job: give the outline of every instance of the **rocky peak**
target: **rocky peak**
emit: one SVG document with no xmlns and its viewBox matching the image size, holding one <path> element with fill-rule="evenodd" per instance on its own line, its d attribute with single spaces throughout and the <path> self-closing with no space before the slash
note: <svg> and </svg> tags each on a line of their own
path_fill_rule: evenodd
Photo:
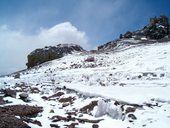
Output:
<svg viewBox="0 0 170 128">
<path fill-rule="evenodd" d="M 161 17 L 155 17 L 150 19 L 150 21 L 149 25 L 145 26 L 142 30 L 144 35 L 147 37 L 151 39 L 159 39 L 163 38 L 168 35 L 169 35 L 169 21 L 168 17 L 167 17 L 163 15 L 159 16 Z"/>
<path fill-rule="evenodd" d="M 148 43 L 163 42 L 170 41 L 170 27 L 169 18 L 166 16 L 162 15 L 159 17 L 150 18 L 149 24 L 145 26 L 141 29 L 133 32 L 128 31 L 124 34 L 120 34 L 120 35 L 119 39 L 111 41 L 105 44 L 98 47 L 98 51 L 106 51 L 116 49 L 117 47 L 128 46 L 133 44 L 134 45 L 142 43 Z"/>
<path fill-rule="evenodd" d="M 149 39 L 153 39 L 156 40 L 161 39 L 169 35 L 170 32 L 169 31 L 170 27 L 169 29 L 170 24 L 169 26 L 169 21 L 168 17 L 167 17 L 163 15 L 162 15 L 159 17 L 150 18 L 149 24 L 144 27 L 143 29 L 133 32 L 131 32 L 131 37 L 129 36 L 130 38 L 133 37 L 145 37 Z M 127 33 L 123 36 L 126 38 Z"/>
<path fill-rule="evenodd" d="M 74 52 L 81 52 L 85 51 L 81 46 L 74 44 L 59 44 L 56 46 L 47 46 L 44 48 L 37 49 L 32 52 L 27 56 L 28 62 L 27 64 L 26 64 L 28 68 L 44 63 L 44 62 L 60 58 L 67 54 L 70 54 Z"/>
</svg>

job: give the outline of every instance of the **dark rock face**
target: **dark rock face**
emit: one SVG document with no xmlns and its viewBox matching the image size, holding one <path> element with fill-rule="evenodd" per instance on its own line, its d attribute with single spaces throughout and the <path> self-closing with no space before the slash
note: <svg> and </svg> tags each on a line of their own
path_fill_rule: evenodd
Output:
<svg viewBox="0 0 170 128">
<path fill-rule="evenodd" d="M 117 47 L 127 46 L 131 45 L 135 45 L 144 43 L 148 43 L 165 42 L 170 41 L 170 25 L 168 17 L 162 15 L 159 17 L 150 18 L 149 24 L 147 25 L 143 28 L 139 30 L 132 32 L 128 31 L 124 34 L 120 34 L 120 35 L 119 39 L 111 41 L 103 45 L 99 46 L 98 47 L 98 51 L 102 52 L 104 51 L 108 51 L 117 49 Z M 133 43 L 130 39 L 138 41 L 138 43 Z"/>
<path fill-rule="evenodd" d="M 26 93 L 21 93 L 19 96 L 21 97 L 19 98 L 26 102 L 29 101 L 28 98 L 28 94 Z"/>
<path fill-rule="evenodd" d="M 107 49 L 111 49 L 117 46 L 117 41 L 111 41 L 103 45 L 98 46 L 97 50 L 100 51 L 105 51 Z"/>
<path fill-rule="evenodd" d="M 124 34 L 124 38 L 132 38 L 132 32 L 129 31 Z"/>
<path fill-rule="evenodd" d="M 144 30 L 144 34 L 151 39 L 159 39 L 163 38 L 169 34 L 169 21 L 168 17 L 161 15 L 163 16 L 158 17 L 160 18 L 155 17 L 150 19 L 150 24 L 143 29 Z"/>
<path fill-rule="evenodd" d="M 16 91 L 14 90 L 9 89 L 5 89 L 4 92 L 4 96 L 7 97 L 7 96 L 15 98 L 16 96 Z"/>
<path fill-rule="evenodd" d="M 163 15 L 162 15 L 159 17 L 150 18 L 150 20 L 149 24 L 142 29 L 135 32 L 132 32 L 132 36 L 141 36 L 145 37 L 149 39 L 154 39 L 156 40 L 164 38 L 164 37 L 169 35 L 169 30 L 170 28 L 169 21 L 168 17 L 167 17 Z M 127 38 L 126 34 L 125 33 L 124 38 Z M 129 37 L 131 38 L 130 35 Z"/>
<path fill-rule="evenodd" d="M 14 77 L 15 79 L 19 79 L 20 77 L 20 73 L 16 73 Z"/>
<path fill-rule="evenodd" d="M 62 57 L 66 54 L 70 54 L 75 51 L 77 51 L 81 52 L 85 51 L 82 47 L 78 45 L 68 44 L 58 44 L 57 46 L 53 46 L 47 47 L 41 49 L 37 49 L 32 52 L 27 56 L 28 62 L 27 64 L 26 64 L 28 68 L 38 65 L 51 60 L 57 59 Z"/>
<path fill-rule="evenodd" d="M 1 125 L 0 123 L 0 128 L 32 128 L 30 127 L 24 122 L 20 119 L 16 118 L 14 115 L 2 114 L 1 115 L 0 119 Z"/>
<path fill-rule="evenodd" d="M 33 123 L 33 121 L 28 121 L 22 118 L 31 117 L 36 117 L 34 116 L 38 114 L 38 113 L 43 111 L 41 107 L 32 106 L 22 105 L 14 105 L 12 106 L 8 106 L 0 107 L 0 128 L 32 128 L 28 126 L 24 121 L 28 122 L 32 122 Z M 36 124 L 36 122 L 39 123 L 36 121 L 34 121 Z M 18 116 L 20 117 L 15 117 Z"/>
</svg>

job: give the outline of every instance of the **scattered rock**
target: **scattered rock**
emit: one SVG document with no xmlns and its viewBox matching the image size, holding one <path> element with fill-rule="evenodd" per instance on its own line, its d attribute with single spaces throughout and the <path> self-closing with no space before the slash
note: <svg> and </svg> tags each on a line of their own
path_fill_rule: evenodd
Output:
<svg viewBox="0 0 170 128">
<path fill-rule="evenodd" d="M 165 75 L 163 72 L 161 75 L 160 73 L 160 77 L 164 77 Z"/>
<path fill-rule="evenodd" d="M 64 125 L 68 127 L 66 128 L 77 128 L 75 126 L 80 124 L 77 123 L 72 123 L 69 125 Z"/>
<path fill-rule="evenodd" d="M 26 117 L 22 117 L 22 120 L 26 121 L 25 122 L 34 124 L 40 126 L 42 126 L 41 122 L 37 120 L 34 120 Z"/>
<path fill-rule="evenodd" d="M 74 110 L 73 112 L 68 112 L 65 114 L 71 115 L 69 116 L 75 115 L 73 116 L 77 116 L 77 114 Z"/>
<path fill-rule="evenodd" d="M 1 114 L 6 114 L 19 116 L 21 117 L 26 116 L 33 117 L 37 116 L 38 113 L 43 111 L 42 108 L 42 107 L 31 106 L 25 105 L 10 105 L 8 106 L 0 107 L 0 114 L 3 113 Z"/>
<path fill-rule="evenodd" d="M 0 105 L 2 105 L 6 103 L 3 99 L 2 95 L 1 97 L 0 95 Z"/>
<path fill-rule="evenodd" d="M 92 128 L 99 128 L 99 125 L 98 124 L 94 124 L 93 123 Z"/>
<path fill-rule="evenodd" d="M 142 75 L 138 75 L 138 78 L 141 79 L 142 77 Z"/>
<path fill-rule="evenodd" d="M 61 98 L 60 97 L 59 102 L 63 103 L 66 102 L 72 103 L 75 99 L 76 98 L 69 96 L 71 97 Z"/>
<path fill-rule="evenodd" d="M 56 124 L 50 124 L 51 128 L 59 128 L 61 127 Z"/>
<path fill-rule="evenodd" d="M 57 115 L 55 116 L 54 116 L 51 118 L 52 122 L 65 121 L 65 122 L 74 121 L 76 120 L 80 123 L 98 123 L 104 119 L 93 120 L 80 118 L 73 117 L 69 116 L 70 117 L 64 117 Z"/>
<path fill-rule="evenodd" d="M 135 115 L 133 114 L 128 114 L 128 117 L 134 120 L 136 120 L 137 119 Z"/>
<path fill-rule="evenodd" d="M 36 125 L 42 126 L 40 122 L 36 120 L 33 120 L 27 117 L 34 117 L 40 112 L 42 112 L 42 107 L 38 107 L 25 105 L 10 105 L 12 106 L 8 106 L 0 107 L 0 123 L 1 121 L 0 126 L 0 128 L 30 128 L 24 121 L 33 123 L 34 124 L 38 124 Z M 19 118 L 15 117 L 18 116 L 19 116 Z"/>
<path fill-rule="evenodd" d="M 30 87 L 30 92 L 33 93 L 39 93 L 41 91 L 36 87 Z"/>
<path fill-rule="evenodd" d="M 54 110 L 52 109 L 51 108 L 50 113 L 54 113 Z"/>
<path fill-rule="evenodd" d="M 98 101 L 92 101 L 91 103 L 81 108 L 80 107 L 80 111 L 84 113 L 89 113 L 87 112 L 92 111 L 95 106 L 97 106 Z"/>
<path fill-rule="evenodd" d="M 88 57 L 88 58 L 84 60 L 87 62 L 94 62 L 95 60 L 95 58 L 93 57 Z"/>
<path fill-rule="evenodd" d="M 136 110 L 136 108 L 134 107 L 127 107 L 125 111 L 126 114 L 131 112 L 135 112 Z"/>
<path fill-rule="evenodd" d="M 57 93 L 53 95 L 48 97 L 48 99 L 52 98 L 59 97 L 65 94 L 63 93 L 65 92 L 57 92 Z"/>
<path fill-rule="evenodd" d="M 125 33 L 123 37 L 126 38 L 132 38 L 132 32 L 129 31 Z"/>
<path fill-rule="evenodd" d="M 48 97 L 44 96 L 40 97 L 45 100 L 48 100 Z"/>
<path fill-rule="evenodd" d="M 26 102 L 30 101 L 28 99 L 28 94 L 26 93 L 21 93 L 20 95 L 19 93 L 20 99 L 21 99 L 25 102 Z"/>
<path fill-rule="evenodd" d="M 19 79 L 20 77 L 20 73 L 16 73 L 14 77 L 14 79 Z"/>
<path fill-rule="evenodd" d="M 69 102 L 65 102 L 67 103 L 63 103 L 62 106 L 62 107 L 66 107 L 70 105 L 72 103 Z"/>
<path fill-rule="evenodd" d="M 8 88 L 9 89 L 5 89 L 4 92 L 4 96 L 7 97 L 7 96 L 11 97 L 16 98 L 16 90 L 12 90 Z"/>
<path fill-rule="evenodd" d="M 30 127 L 24 122 L 23 121 L 22 119 L 19 119 L 14 116 L 15 115 L 4 114 L 0 113 L 0 128 L 32 128 Z"/>
</svg>

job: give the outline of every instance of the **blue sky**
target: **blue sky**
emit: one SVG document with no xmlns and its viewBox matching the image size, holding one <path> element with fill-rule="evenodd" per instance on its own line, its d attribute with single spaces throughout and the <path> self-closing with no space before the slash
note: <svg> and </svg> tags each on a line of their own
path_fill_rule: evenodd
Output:
<svg viewBox="0 0 170 128">
<path fill-rule="evenodd" d="M 170 6 L 170 0 L 0 0 L 0 66 L 1 72 L 9 72 L 20 69 L 25 67 L 26 60 L 26 56 L 29 52 L 38 47 L 42 47 L 45 45 L 55 45 L 56 42 L 65 43 L 75 43 L 79 44 L 88 49 L 92 49 L 101 44 L 103 44 L 118 37 L 122 33 L 124 33 L 129 30 L 132 31 L 141 28 L 148 23 L 149 18 L 155 16 L 159 16 L 160 14 L 164 14 L 170 17 L 169 4 Z M 18 66 L 11 66 L 12 64 Z M 15 52 L 15 56 L 17 57 L 13 57 Z"/>
</svg>

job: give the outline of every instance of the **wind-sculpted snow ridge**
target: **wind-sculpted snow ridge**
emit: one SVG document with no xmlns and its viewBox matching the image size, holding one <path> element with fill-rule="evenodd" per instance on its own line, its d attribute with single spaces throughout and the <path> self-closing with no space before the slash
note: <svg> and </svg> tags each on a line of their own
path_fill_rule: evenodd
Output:
<svg viewBox="0 0 170 128">
<path fill-rule="evenodd" d="M 24 105 L 42 107 L 42 111 L 33 117 L 22 118 L 19 116 L 10 115 L 17 121 L 17 119 L 21 122 L 32 128 L 93 128 L 144 128 L 142 127 L 151 128 L 169 128 L 170 123 L 170 64 L 169 66 L 170 58 L 170 42 L 160 43 L 140 45 L 119 51 L 99 53 L 79 53 L 69 54 L 59 59 L 54 60 L 27 70 L 21 71 L 21 72 L 0 78 L 0 85 L 4 88 L 0 90 L 0 105 L 2 110 L 6 107 L 15 105 L 22 106 Z M 2 111 L 3 115 L 9 114 Z M 11 88 L 7 90 L 6 88 Z"/>
</svg>

